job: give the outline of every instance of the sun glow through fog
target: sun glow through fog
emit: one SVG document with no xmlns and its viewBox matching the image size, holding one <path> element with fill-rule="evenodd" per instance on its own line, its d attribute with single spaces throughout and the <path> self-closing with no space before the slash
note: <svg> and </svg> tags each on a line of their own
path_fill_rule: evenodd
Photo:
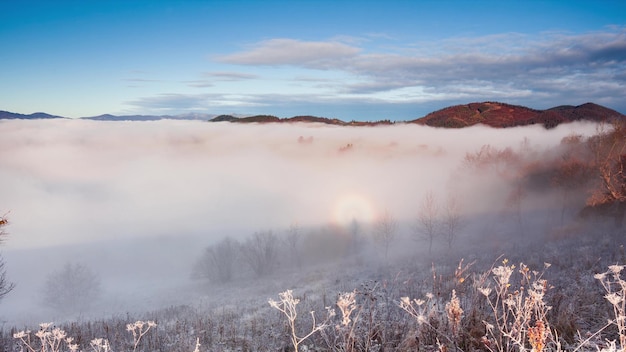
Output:
<svg viewBox="0 0 626 352">
<path fill-rule="evenodd" d="M 372 222 L 374 219 L 376 214 L 375 207 L 369 199 L 360 194 L 351 193 L 342 195 L 335 201 L 332 218 L 335 223 L 339 225 L 346 225 L 355 220 L 359 222 L 368 223 Z"/>
</svg>

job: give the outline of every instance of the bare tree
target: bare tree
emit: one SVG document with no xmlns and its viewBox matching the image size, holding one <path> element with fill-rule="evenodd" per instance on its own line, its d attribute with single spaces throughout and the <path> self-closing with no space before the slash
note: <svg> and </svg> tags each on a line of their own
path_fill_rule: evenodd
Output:
<svg viewBox="0 0 626 352">
<path fill-rule="evenodd" d="M 226 237 L 219 242 L 206 248 L 203 254 L 198 261 L 194 269 L 196 277 L 204 277 L 215 280 L 221 283 L 232 281 L 235 264 L 238 258 L 240 245 L 238 241 L 228 237 Z"/>
<path fill-rule="evenodd" d="M 394 240 L 396 236 L 398 225 L 394 217 L 386 210 L 383 215 L 378 219 L 374 225 L 374 231 L 373 235 L 375 241 L 380 244 L 384 247 L 385 262 L 388 263 L 388 256 L 389 248 L 391 244 Z"/>
<path fill-rule="evenodd" d="M 67 263 L 62 269 L 49 275 L 43 288 L 43 300 L 46 305 L 56 310 L 65 312 L 76 313 L 81 312 L 90 307 L 99 297 L 101 290 L 100 279 L 95 273 L 83 264 L 75 263 Z"/>
<path fill-rule="evenodd" d="M 441 226 L 439 215 L 439 206 L 432 191 L 430 191 L 425 196 L 417 216 L 417 221 L 414 233 L 414 238 L 428 241 L 428 251 L 431 255 L 434 240 L 439 235 Z"/>
<path fill-rule="evenodd" d="M 451 249 L 454 241 L 458 238 L 459 232 L 463 228 L 464 222 L 461 205 L 458 199 L 455 195 L 451 194 L 448 197 L 444 207 L 441 222 L 441 231 L 444 239 L 447 244 L 449 249 Z"/>
<path fill-rule="evenodd" d="M 300 243 L 302 239 L 302 233 L 300 228 L 297 223 L 295 223 L 290 225 L 290 226 L 285 237 L 285 242 L 289 250 L 291 258 L 291 263 L 300 269 L 302 264 L 301 261 L 300 247 Z"/>
<path fill-rule="evenodd" d="M 4 259 L 0 256 L 0 299 L 7 295 L 15 287 L 14 283 L 9 282 L 6 271 Z M 0 243 L 1 245 L 4 241 L 7 234 L 3 228 L 8 224 L 8 220 L 4 216 L 0 218 Z"/>
<path fill-rule="evenodd" d="M 242 252 L 244 259 L 257 276 L 264 276 L 273 272 L 278 264 L 278 239 L 270 230 L 265 232 L 257 232 L 245 241 L 242 246 Z"/>
</svg>

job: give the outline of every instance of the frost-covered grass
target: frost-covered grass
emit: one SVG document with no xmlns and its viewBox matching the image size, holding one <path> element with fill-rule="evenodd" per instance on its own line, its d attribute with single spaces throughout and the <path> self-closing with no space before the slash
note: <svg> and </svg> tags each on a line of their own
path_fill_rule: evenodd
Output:
<svg viewBox="0 0 626 352">
<path fill-rule="evenodd" d="M 621 235 L 615 234 L 529 242 L 500 246 L 499 251 L 474 249 L 429 257 L 404 257 L 390 264 L 366 266 L 351 258 L 339 263 L 307 268 L 297 272 L 279 271 L 274 276 L 250 281 L 233 282 L 214 287 L 204 301 L 137 314 L 122 315 L 106 319 L 45 324 L 40 331 L 29 333 L 26 328 L 11 327 L 0 332 L 0 344 L 4 351 L 248 351 L 308 350 L 331 351 L 475 351 L 514 352 L 622 350 L 626 342 L 626 282 L 622 278 L 626 258 Z"/>
</svg>

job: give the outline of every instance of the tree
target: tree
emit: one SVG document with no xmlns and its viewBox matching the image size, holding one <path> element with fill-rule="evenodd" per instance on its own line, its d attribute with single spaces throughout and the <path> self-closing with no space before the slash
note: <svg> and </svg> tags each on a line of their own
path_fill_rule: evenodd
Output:
<svg viewBox="0 0 626 352">
<path fill-rule="evenodd" d="M 215 280 L 221 283 L 225 283 L 231 281 L 233 277 L 234 269 L 239 253 L 239 242 L 229 237 L 225 237 L 219 242 L 206 248 L 203 254 L 196 264 L 195 271 L 195 275 L 198 277 L 203 277 Z"/>
<path fill-rule="evenodd" d="M 500 150 L 490 145 L 483 145 L 479 151 L 472 153 L 466 153 L 463 161 L 463 165 L 470 170 L 476 170 L 480 171 L 489 170 L 502 177 L 508 177 L 512 169 L 519 163 L 520 159 L 519 154 L 515 153 L 511 148 L 507 148 Z M 523 146 L 528 143 L 524 143 Z"/>
<path fill-rule="evenodd" d="M 244 259 L 257 276 L 264 276 L 273 272 L 278 264 L 278 239 L 270 230 L 265 232 L 258 232 L 246 240 L 242 246 L 242 252 Z"/>
<path fill-rule="evenodd" d="M 301 257 L 299 248 L 302 237 L 302 233 L 300 228 L 297 223 L 295 223 L 290 225 L 290 226 L 285 237 L 285 242 L 289 250 L 291 257 L 291 263 L 300 269 L 302 264 L 301 261 Z"/>
<path fill-rule="evenodd" d="M 504 182 L 510 187 L 507 196 L 504 200 L 506 206 L 515 216 L 518 224 L 520 239 L 525 235 L 523 203 L 527 196 L 526 181 L 526 176 L 532 173 L 540 164 L 531 161 L 533 152 L 527 137 L 520 143 L 518 151 L 509 147 L 502 149 L 498 149 L 488 145 L 484 145 L 478 152 L 472 153 L 467 153 L 462 164 L 471 171 L 483 173 L 485 171 L 489 172 Z"/>
<path fill-rule="evenodd" d="M 621 228 L 626 210 L 626 122 L 613 122 L 612 128 L 608 129 L 601 127 L 596 135 L 589 138 L 589 146 L 594 156 L 593 167 L 597 175 L 597 184 L 592 194 L 587 201 L 588 206 L 609 209 L 612 216 L 614 217 L 616 226 Z"/>
<path fill-rule="evenodd" d="M 386 210 L 383 215 L 378 219 L 374 225 L 374 240 L 380 244 L 384 247 L 385 262 L 387 263 L 388 259 L 388 254 L 390 245 L 396 237 L 396 233 L 398 226 L 396 221 L 392 215 Z"/>
<path fill-rule="evenodd" d="M 560 190 L 561 194 L 561 202 L 560 223 L 564 226 L 566 212 L 575 195 L 582 192 L 579 191 L 588 184 L 593 178 L 593 169 L 589 162 L 589 154 L 581 135 L 573 135 L 563 138 L 560 145 L 565 149 L 554 163 L 557 167 L 552 174 L 550 181 L 550 185 Z"/>
<path fill-rule="evenodd" d="M 439 216 L 439 207 L 431 190 L 425 196 L 417 216 L 417 222 L 415 227 L 414 236 L 415 239 L 422 239 L 428 241 L 428 250 L 429 254 L 432 254 L 432 247 L 434 240 L 440 232 L 440 228 L 441 226 Z"/>
<path fill-rule="evenodd" d="M 7 295 L 8 293 L 12 291 L 15 286 L 14 283 L 9 282 L 6 271 L 5 267 L 5 263 L 2 257 L 0 257 L 0 299 Z M 8 224 L 8 220 L 4 216 L 0 218 L 0 244 L 4 243 L 4 240 L 7 235 L 3 228 Z"/>
<path fill-rule="evenodd" d="M 49 275 L 43 288 L 43 299 L 45 304 L 58 311 L 73 313 L 78 313 L 87 309 L 99 298 L 101 290 L 100 278 L 94 272 L 84 265 L 79 263 L 66 263 L 62 269 Z"/>
<path fill-rule="evenodd" d="M 447 244 L 449 249 L 451 249 L 454 242 L 458 236 L 458 233 L 464 225 L 461 205 L 458 200 L 458 198 L 451 194 L 448 198 L 443 210 L 443 216 L 441 222 L 441 230 L 443 237 Z"/>
</svg>

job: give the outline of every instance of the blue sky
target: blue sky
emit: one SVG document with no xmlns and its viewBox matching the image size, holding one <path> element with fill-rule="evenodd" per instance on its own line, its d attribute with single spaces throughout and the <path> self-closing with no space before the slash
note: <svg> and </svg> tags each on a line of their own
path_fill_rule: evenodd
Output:
<svg viewBox="0 0 626 352">
<path fill-rule="evenodd" d="M 282 117 L 307 114 L 351 120 L 409 120 L 448 105 L 490 100 L 541 108 L 565 104 L 576 105 L 591 101 L 626 112 L 626 1 L 313 1 L 232 1 L 0 1 L 0 109 L 22 113 L 43 112 L 70 117 L 92 116 L 106 113 L 171 115 L 189 113 L 273 114 Z"/>
</svg>

